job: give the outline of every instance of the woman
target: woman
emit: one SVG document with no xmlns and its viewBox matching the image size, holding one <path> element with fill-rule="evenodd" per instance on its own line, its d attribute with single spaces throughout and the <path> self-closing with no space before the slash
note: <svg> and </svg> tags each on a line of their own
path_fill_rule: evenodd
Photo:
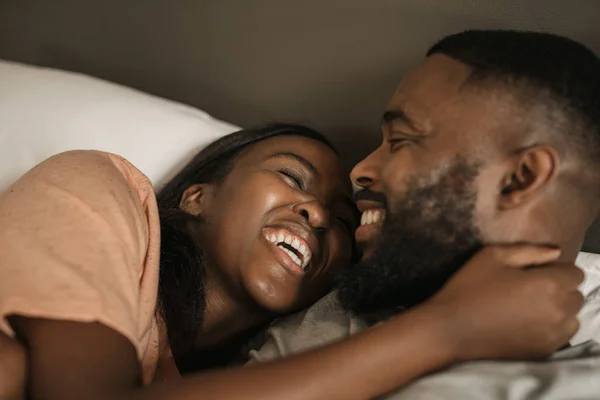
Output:
<svg viewBox="0 0 600 400">
<path fill-rule="evenodd" d="M 180 372 L 228 363 L 238 347 L 238 337 L 243 341 L 248 330 L 264 324 L 278 315 L 287 314 L 310 305 L 328 291 L 336 273 L 350 262 L 354 247 L 352 238 L 357 222 L 357 211 L 351 199 L 351 190 L 347 175 L 326 139 L 312 130 L 299 126 L 279 124 L 243 131 L 222 138 L 206 148 L 159 192 L 158 201 L 162 235 L 159 298 Z M 214 259 L 206 263 L 214 269 L 206 269 L 204 259 L 209 256 Z M 281 263 L 290 273 L 282 274 Z M 217 303 L 219 313 L 210 310 Z"/>
<path fill-rule="evenodd" d="M 487 272 L 479 279 L 464 279 L 467 274 L 478 276 L 486 258 L 476 257 L 431 301 L 345 341 L 275 363 L 239 369 L 187 375 L 182 379 L 173 379 L 190 366 L 188 355 L 206 352 L 235 341 L 239 336 L 281 315 L 309 305 L 329 289 L 334 274 L 351 260 L 355 211 L 350 200 L 350 185 L 335 153 L 323 137 L 306 128 L 290 125 L 272 125 L 228 135 L 205 149 L 158 195 L 158 207 L 149 181 L 130 164 L 117 156 L 96 152 L 72 152 L 56 156 L 37 166 L 0 197 L 0 331 L 23 342 L 28 360 L 28 387 L 31 398 L 124 399 L 250 398 L 362 399 L 380 395 L 418 376 L 461 360 L 522 354 L 522 348 L 549 328 L 537 318 L 511 313 L 508 319 L 489 314 L 490 307 L 509 309 L 513 304 Z M 557 258 L 557 251 L 528 249 L 528 264 L 549 262 Z M 536 343 L 538 355 L 553 351 L 560 339 Z M 450 320 L 463 315 L 479 322 L 458 328 Z M 10 361 L 19 363 L 18 350 Z M 518 284 L 505 278 L 500 284 Z M 13 338 L 9 347 L 19 347 Z"/>
</svg>

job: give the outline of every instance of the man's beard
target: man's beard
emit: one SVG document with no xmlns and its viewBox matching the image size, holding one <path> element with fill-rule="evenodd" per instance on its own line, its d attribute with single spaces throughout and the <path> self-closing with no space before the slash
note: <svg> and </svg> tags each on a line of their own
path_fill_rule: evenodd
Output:
<svg viewBox="0 0 600 400">
<path fill-rule="evenodd" d="M 435 170 L 425 177 L 411 176 L 408 180 L 405 198 L 395 208 L 393 215 L 388 210 L 387 217 L 383 224 L 376 248 L 371 257 L 343 271 L 339 280 L 338 295 L 343 307 L 372 324 L 388 318 L 398 312 L 421 303 L 437 292 L 454 273 L 482 246 L 482 239 L 473 219 L 477 194 L 474 183 L 479 171 L 479 164 L 469 162 L 463 158 L 456 158 L 444 171 Z"/>
</svg>

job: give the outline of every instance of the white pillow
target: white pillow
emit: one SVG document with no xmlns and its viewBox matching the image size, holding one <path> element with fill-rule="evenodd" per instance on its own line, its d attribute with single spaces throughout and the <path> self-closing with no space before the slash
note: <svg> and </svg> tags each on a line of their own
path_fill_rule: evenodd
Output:
<svg viewBox="0 0 600 400">
<path fill-rule="evenodd" d="M 136 90 L 80 74 L 52 69 L 36 67 L 0 60 L 0 192 L 35 165 L 54 154 L 73 149 L 95 149 L 115 153 L 126 158 L 149 177 L 156 187 L 165 183 L 202 148 L 216 139 L 240 128 L 215 119 L 204 112 L 188 106 L 146 94 Z"/>
</svg>

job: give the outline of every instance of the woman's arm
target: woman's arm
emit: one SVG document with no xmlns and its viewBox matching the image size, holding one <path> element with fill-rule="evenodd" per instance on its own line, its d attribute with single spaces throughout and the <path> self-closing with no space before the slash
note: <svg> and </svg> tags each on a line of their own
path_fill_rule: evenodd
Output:
<svg viewBox="0 0 600 400">
<path fill-rule="evenodd" d="M 12 339 L 0 332 L 0 400 L 21 400 L 25 398 L 24 394 L 26 373 L 26 352 L 22 345 L 16 340 Z"/>
<path fill-rule="evenodd" d="M 410 312 L 392 323 L 382 324 L 363 334 L 318 350 L 272 363 L 246 368 L 238 368 L 188 376 L 181 380 L 156 384 L 141 389 L 140 371 L 134 348 L 129 341 L 116 332 L 99 324 L 88 324 L 47 320 L 16 318 L 14 324 L 27 340 L 29 351 L 29 361 L 32 366 L 31 387 L 32 398 L 99 399 L 113 398 L 134 399 L 310 399 L 320 398 L 337 399 L 365 399 L 384 392 L 427 372 L 443 367 L 453 359 L 450 348 L 439 334 L 443 330 L 433 312 Z"/>
<path fill-rule="evenodd" d="M 433 298 L 426 303 L 349 339 L 312 351 L 268 364 L 188 376 L 181 380 L 141 387 L 139 367 L 134 347 L 126 338 L 101 324 L 66 322 L 18 317 L 11 318 L 13 327 L 27 346 L 30 369 L 29 381 L 32 398 L 91 399 L 236 399 L 365 399 L 384 394 L 422 375 L 459 361 L 483 358 L 534 358 L 548 355 L 567 341 L 577 328 L 576 313 L 581 304 L 581 296 L 577 294 L 577 287 L 583 278 L 581 271 L 571 264 L 556 264 L 534 269 L 523 269 L 519 267 L 550 262 L 559 257 L 556 251 L 530 246 L 512 246 L 487 248 L 475 257 Z"/>
</svg>

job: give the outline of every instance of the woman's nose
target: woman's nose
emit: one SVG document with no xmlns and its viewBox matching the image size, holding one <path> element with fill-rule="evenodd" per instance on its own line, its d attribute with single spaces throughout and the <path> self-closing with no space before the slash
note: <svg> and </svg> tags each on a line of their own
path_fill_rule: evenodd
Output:
<svg viewBox="0 0 600 400">
<path fill-rule="evenodd" d="M 324 230 L 329 228 L 329 213 L 325 207 L 316 199 L 298 204 L 295 207 L 294 211 L 301 215 L 313 229 L 320 230 Z"/>
</svg>

